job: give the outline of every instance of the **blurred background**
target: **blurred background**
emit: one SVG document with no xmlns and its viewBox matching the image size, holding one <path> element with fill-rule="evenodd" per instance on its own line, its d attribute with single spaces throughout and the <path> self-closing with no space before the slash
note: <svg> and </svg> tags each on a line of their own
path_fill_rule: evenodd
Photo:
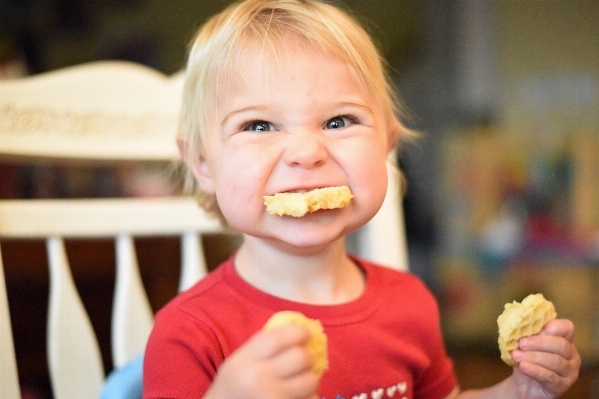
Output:
<svg viewBox="0 0 599 399">
<path fill-rule="evenodd" d="M 541 292 L 555 303 L 559 316 L 573 319 L 577 328 L 576 342 L 584 361 L 581 378 L 566 397 L 599 399 L 599 0 L 496 0 L 482 1 L 348 0 L 338 3 L 353 11 L 374 37 L 391 68 L 391 74 L 406 108 L 406 124 L 422 133 L 420 140 L 403 148 L 398 161 L 407 176 L 408 188 L 404 203 L 411 270 L 423 278 L 440 301 L 445 338 L 463 388 L 488 386 L 510 374 L 510 369 L 499 361 L 496 320 L 506 302 L 523 299 L 529 293 Z M 171 75 L 184 67 L 187 43 L 204 20 L 231 2 L 221 0 L 0 0 L 0 79 L 41 73 L 94 60 L 118 59 L 139 62 Z M 23 165 L 0 160 L 0 198 L 22 198 L 150 195 L 178 190 L 163 172 L 165 165 L 123 165 L 115 168 L 41 164 Z M 17 256 L 17 249 L 2 243 L 9 297 L 21 297 L 10 304 L 23 391 L 32 398 L 50 398 L 45 361 L 45 311 L 47 304 L 47 274 L 43 243 L 31 241 L 28 259 Z M 99 242 L 97 250 L 84 249 L 77 240 L 66 243 L 76 277 L 99 337 L 109 342 L 109 321 L 114 274 L 114 258 L 104 255 L 113 242 Z M 160 309 L 176 292 L 179 258 L 177 241 L 170 243 L 172 251 L 156 253 L 153 238 L 137 241 L 139 261 L 154 310 Z M 219 249 L 208 262 L 212 267 L 224 259 L 235 245 L 210 236 L 208 244 Z M 104 362 L 110 367 L 108 353 Z"/>
</svg>

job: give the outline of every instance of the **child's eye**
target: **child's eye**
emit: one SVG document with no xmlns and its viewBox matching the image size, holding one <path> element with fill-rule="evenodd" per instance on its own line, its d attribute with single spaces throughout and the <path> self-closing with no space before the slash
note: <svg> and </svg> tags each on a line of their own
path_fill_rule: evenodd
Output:
<svg viewBox="0 0 599 399">
<path fill-rule="evenodd" d="M 326 123 L 325 128 L 328 129 L 339 129 L 350 125 L 354 123 L 356 121 L 354 121 L 350 118 L 346 116 L 338 116 L 331 119 Z"/>
<path fill-rule="evenodd" d="M 250 131 L 263 132 L 272 131 L 276 130 L 274 126 L 270 123 L 265 121 L 254 121 L 244 125 L 242 128 L 243 131 Z"/>
</svg>

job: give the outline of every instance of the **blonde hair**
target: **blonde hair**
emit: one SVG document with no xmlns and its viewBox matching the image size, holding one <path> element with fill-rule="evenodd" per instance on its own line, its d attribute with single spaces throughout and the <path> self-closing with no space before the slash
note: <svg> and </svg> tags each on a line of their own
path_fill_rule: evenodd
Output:
<svg viewBox="0 0 599 399">
<path fill-rule="evenodd" d="M 184 144 L 181 150 L 187 152 L 187 157 L 196 157 L 204 154 L 205 149 L 208 114 L 218 100 L 218 87 L 232 71 L 244 48 L 251 44 L 258 43 L 264 48 L 272 50 L 275 54 L 283 45 L 284 38 L 291 35 L 307 47 L 330 54 L 348 65 L 358 83 L 382 108 L 388 130 L 390 126 L 398 126 L 400 131 L 389 132 L 401 140 L 411 132 L 398 122 L 396 118 L 400 110 L 400 105 L 385 70 L 385 63 L 369 35 L 359 23 L 346 13 L 325 2 L 313 0 L 245 0 L 232 5 L 210 19 L 198 32 L 191 44 L 187 63 L 181 115 L 179 123 L 179 141 Z M 188 171 L 185 178 L 187 190 L 195 193 L 200 206 L 226 224 L 215 197 L 204 192 L 198 187 L 192 174 Z"/>
</svg>

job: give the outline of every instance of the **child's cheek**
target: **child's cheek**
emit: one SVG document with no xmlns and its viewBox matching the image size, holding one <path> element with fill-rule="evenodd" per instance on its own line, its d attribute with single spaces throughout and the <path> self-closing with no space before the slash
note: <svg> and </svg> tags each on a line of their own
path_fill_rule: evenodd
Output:
<svg viewBox="0 0 599 399">
<path fill-rule="evenodd" d="M 386 163 L 382 162 L 371 162 L 362 170 L 355 172 L 359 174 L 360 185 L 355 189 L 360 191 L 365 201 L 374 206 L 380 206 L 384 199 L 387 191 L 388 177 Z"/>
</svg>

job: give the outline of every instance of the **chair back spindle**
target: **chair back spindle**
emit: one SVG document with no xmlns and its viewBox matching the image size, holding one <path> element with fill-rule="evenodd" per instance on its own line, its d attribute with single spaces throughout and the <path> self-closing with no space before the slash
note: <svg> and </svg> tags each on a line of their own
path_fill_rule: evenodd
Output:
<svg viewBox="0 0 599 399">
<path fill-rule="evenodd" d="M 132 236 L 128 234 L 119 234 L 115 240 L 116 262 L 116 276 L 112 318 L 112 353 L 114 367 L 122 367 L 136 356 L 143 352 L 153 324 L 153 314 L 141 277 Z"/>
<path fill-rule="evenodd" d="M 50 282 L 50 288 L 48 322 L 48 359 L 53 391 L 56 398 L 65 399 L 79 399 L 85 397 L 96 397 L 100 394 L 104 380 L 104 368 L 99 345 L 92 325 L 76 288 L 69 266 L 64 245 L 63 239 L 58 237 L 49 237 L 46 242 L 48 255 Z"/>
<path fill-rule="evenodd" d="M 201 249 L 201 238 L 197 232 L 191 231 L 185 231 L 181 237 L 181 272 L 179 284 L 179 292 L 185 291 L 193 285 L 207 274 L 207 267 L 204 253 Z"/>
<path fill-rule="evenodd" d="M 21 399 L 19 385 L 13 340 L 8 303 L 2 258 L 1 247 L 0 249 L 0 391 L 5 399 Z"/>
</svg>

